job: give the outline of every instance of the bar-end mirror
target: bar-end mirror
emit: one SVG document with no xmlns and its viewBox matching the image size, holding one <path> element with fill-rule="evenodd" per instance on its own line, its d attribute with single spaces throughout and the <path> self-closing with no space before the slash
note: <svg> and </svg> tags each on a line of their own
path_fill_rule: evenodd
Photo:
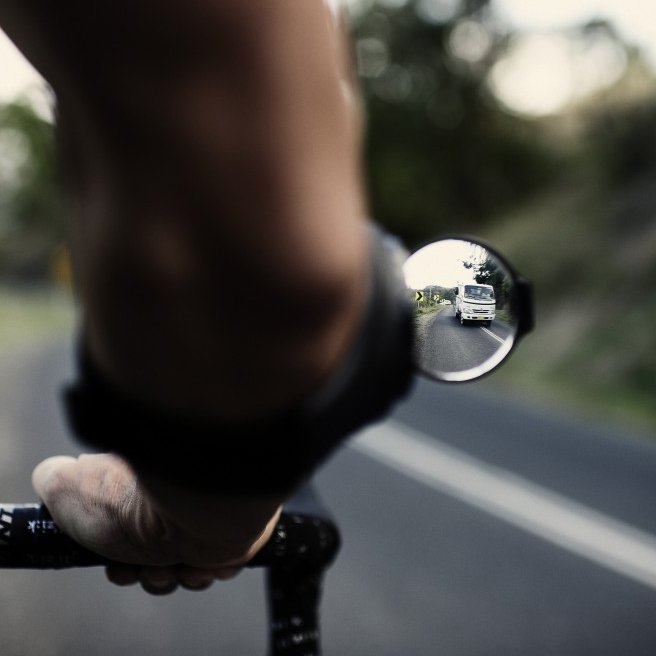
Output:
<svg viewBox="0 0 656 656">
<path fill-rule="evenodd" d="M 469 238 L 449 237 L 431 243 L 421 248 L 408 257 L 403 267 L 405 282 L 414 310 L 415 344 L 415 363 L 419 371 L 434 379 L 452 382 L 469 381 L 485 375 L 501 364 L 510 354 L 520 337 L 530 330 L 533 324 L 533 311 L 531 287 L 498 252 L 483 243 Z"/>
</svg>

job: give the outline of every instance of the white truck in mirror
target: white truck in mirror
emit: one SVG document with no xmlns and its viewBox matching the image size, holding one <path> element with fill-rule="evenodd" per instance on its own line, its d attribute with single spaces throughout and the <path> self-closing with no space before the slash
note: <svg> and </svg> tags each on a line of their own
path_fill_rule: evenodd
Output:
<svg viewBox="0 0 656 656">
<path fill-rule="evenodd" d="M 455 315 L 462 325 L 468 322 L 481 322 L 488 327 L 495 317 L 496 304 L 494 290 L 491 285 L 469 283 L 471 284 L 460 284 L 454 289 L 455 295 Z"/>
</svg>

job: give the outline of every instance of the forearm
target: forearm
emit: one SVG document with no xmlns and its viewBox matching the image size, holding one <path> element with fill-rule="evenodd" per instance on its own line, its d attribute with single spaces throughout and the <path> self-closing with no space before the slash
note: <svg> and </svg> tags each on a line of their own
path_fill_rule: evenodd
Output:
<svg viewBox="0 0 656 656">
<path fill-rule="evenodd" d="M 406 351 L 392 346 L 408 343 L 405 314 L 396 307 L 397 295 L 374 271 L 376 262 L 363 221 L 366 214 L 360 171 L 360 121 L 353 97 L 347 93 L 341 42 L 320 0 L 196 0 L 68 2 L 58 5 L 42 0 L 8 0 L 0 8 L 0 20 L 53 85 L 58 101 L 60 147 L 74 268 L 83 311 L 83 342 L 101 385 L 82 375 L 73 388 L 81 415 L 93 419 L 78 436 L 127 457 L 137 474 L 121 460 L 57 461 L 36 472 L 35 486 L 62 526 L 74 536 L 87 531 L 84 544 L 131 550 L 136 532 L 140 548 L 129 561 L 156 565 L 181 562 L 201 567 L 243 562 L 268 538 L 280 504 L 347 434 L 383 412 L 408 384 Z M 140 492 L 145 514 L 120 515 L 135 510 L 133 491 Z M 105 480 L 115 495 L 106 495 Z"/>
<path fill-rule="evenodd" d="M 360 222 L 365 213 L 360 181 L 358 117 L 340 79 L 337 42 L 321 2 L 196 2 L 195 11 L 181 11 L 177 2 L 159 3 L 155 26 L 145 10 L 150 3 L 94 3 L 93 8 L 73 2 L 60 11 L 78 10 L 73 26 L 61 17 L 45 30 L 52 57 L 44 59 L 38 48 L 28 49 L 51 79 L 58 96 L 76 272 L 85 315 L 85 335 L 93 357 L 110 379 L 139 397 L 195 414 L 231 418 L 275 413 L 304 396 L 334 369 L 355 334 L 366 292 L 366 245 Z"/>
</svg>

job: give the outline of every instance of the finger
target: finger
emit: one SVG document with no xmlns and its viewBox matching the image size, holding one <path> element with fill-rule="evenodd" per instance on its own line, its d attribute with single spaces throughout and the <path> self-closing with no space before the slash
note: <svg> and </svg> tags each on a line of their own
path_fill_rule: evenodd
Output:
<svg viewBox="0 0 656 656">
<path fill-rule="evenodd" d="M 123 564 L 113 564 L 105 567 L 106 578 L 112 583 L 119 586 L 127 586 L 136 584 L 139 580 L 139 566 Z"/>
<path fill-rule="evenodd" d="M 191 590 L 203 590 L 209 588 L 213 583 L 215 579 L 213 571 L 184 565 L 180 565 L 177 569 L 177 577 L 180 584 L 185 588 Z"/>
<path fill-rule="evenodd" d="M 75 458 L 59 456 L 47 459 L 35 467 L 32 476 L 34 489 L 45 504 L 61 530 L 78 543 L 111 559 L 123 563 L 148 562 L 147 553 L 139 549 L 133 535 L 128 534 L 128 528 L 135 532 L 141 527 L 128 513 L 135 498 L 136 479 L 132 470 L 123 460 L 110 454 L 92 454 Z M 122 515 L 128 516 L 132 523 L 119 521 Z M 155 548 L 155 556 L 160 553 Z"/>
<path fill-rule="evenodd" d="M 146 567 L 140 567 L 139 574 L 139 581 L 143 589 L 150 594 L 157 595 L 165 595 L 174 592 L 178 586 L 178 581 L 175 567 Z"/>
<path fill-rule="evenodd" d="M 214 570 L 214 575 L 216 579 L 221 580 L 227 580 L 231 579 L 235 577 L 240 573 L 242 568 L 238 567 L 226 567 L 222 568 L 218 568 Z"/>
<path fill-rule="evenodd" d="M 76 459 L 69 456 L 55 456 L 47 459 L 38 464 L 34 469 L 32 473 L 32 484 L 35 491 L 39 497 L 49 508 L 49 501 L 52 501 L 53 495 L 59 494 L 61 490 L 55 489 L 52 482 L 62 478 L 61 474 L 70 471 L 75 465 Z"/>
</svg>

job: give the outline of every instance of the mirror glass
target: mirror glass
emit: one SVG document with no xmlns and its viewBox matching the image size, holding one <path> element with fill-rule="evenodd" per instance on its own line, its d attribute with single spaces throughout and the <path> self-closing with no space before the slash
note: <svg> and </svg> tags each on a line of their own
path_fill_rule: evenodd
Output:
<svg viewBox="0 0 656 656">
<path fill-rule="evenodd" d="M 444 381 L 468 381 L 483 375 L 499 365 L 511 350 L 517 334 L 517 319 L 515 311 L 516 282 L 513 273 L 498 255 L 488 247 L 470 240 L 451 238 L 433 242 L 409 256 L 403 267 L 405 282 L 414 310 L 415 338 L 415 362 L 418 369 L 433 378 Z"/>
</svg>

